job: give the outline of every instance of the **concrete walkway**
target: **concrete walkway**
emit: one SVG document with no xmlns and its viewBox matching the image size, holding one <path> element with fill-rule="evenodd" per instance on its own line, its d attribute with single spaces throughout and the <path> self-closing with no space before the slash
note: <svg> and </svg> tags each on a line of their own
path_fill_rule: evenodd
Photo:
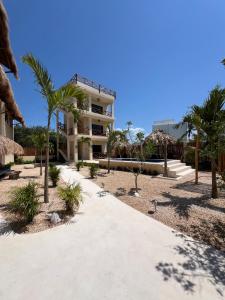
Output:
<svg viewBox="0 0 225 300">
<path fill-rule="evenodd" d="M 204 246 L 176 232 L 151 218 L 140 213 L 123 203 L 111 195 L 103 195 L 99 187 L 64 165 L 62 171 L 62 176 L 65 181 L 70 182 L 79 181 L 83 189 L 85 201 L 75 219 L 75 223 L 60 226 L 53 229 L 35 234 L 15 236 L 0 236 L 0 269 L 1 273 L 0 286 L 0 300 L 24 300 L 28 299 L 37 300 L 65 300 L 69 299 L 86 300 L 154 300 L 186 299 L 207 300 L 225 299 L 225 257 L 220 252 Z"/>
</svg>

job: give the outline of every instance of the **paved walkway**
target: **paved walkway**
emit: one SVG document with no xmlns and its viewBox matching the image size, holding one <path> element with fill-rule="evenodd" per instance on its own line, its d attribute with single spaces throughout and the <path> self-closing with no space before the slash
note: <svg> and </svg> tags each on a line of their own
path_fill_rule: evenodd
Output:
<svg viewBox="0 0 225 300">
<path fill-rule="evenodd" d="M 62 178 L 67 182 L 80 181 L 85 195 L 85 201 L 75 219 L 75 223 L 60 226 L 53 229 L 35 234 L 28 235 L 4 236 L 0 237 L 0 269 L 1 273 L 0 286 L 0 300 L 24 300 L 28 299 L 37 300 L 65 300 L 69 299 L 86 300 L 155 300 L 185 299 L 208 300 L 224 299 L 225 291 L 225 257 L 219 252 L 213 249 L 205 247 L 178 233 L 149 217 L 142 214 L 127 206 L 111 195 L 103 195 L 99 187 L 68 167 L 62 166 Z"/>
</svg>

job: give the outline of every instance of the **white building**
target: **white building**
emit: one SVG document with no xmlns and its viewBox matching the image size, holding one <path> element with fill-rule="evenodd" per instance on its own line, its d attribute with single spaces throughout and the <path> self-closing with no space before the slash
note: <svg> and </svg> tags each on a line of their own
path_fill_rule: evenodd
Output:
<svg viewBox="0 0 225 300">
<path fill-rule="evenodd" d="M 76 73 L 71 80 L 72 83 L 80 87 L 85 93 L 88 99 L 87 107 L 82 114 L 78 122 L 79 123 L 74 123 L 73 114 L 61 110 L 57 112 L 57 128 L 59 135 L 57 155 L 61 154 L 66 161 L 73 161 L 77 162 L 79 160 L 91 160 L 100 158 L 106 156 L 107 128 L 108 124 L 114 129 L 114 103 L 116 96 L 115 92 L 105 87 L 78 75 Z M 77 107 L 77 100 L 73 99 L 74 106 Z M 89 142 L 83 142 L 84 138 L 89 138 Z"/>
<path fill-rule="evenodd" d="M 158 129 L 163 130 L 163 132 L 164 132 L 172 136 L 177 139 L 177 140 L 182 138 L 183 143 L 188 141 L 187 129 L 188 131 L 188 123 L 186 123 L 176 128 L 177 123 L 173 120 L 169 119 L 169 120 L 156 121 L 154 122 L 152 127 L 152 131 L 154 131 Z"/>
</svg>

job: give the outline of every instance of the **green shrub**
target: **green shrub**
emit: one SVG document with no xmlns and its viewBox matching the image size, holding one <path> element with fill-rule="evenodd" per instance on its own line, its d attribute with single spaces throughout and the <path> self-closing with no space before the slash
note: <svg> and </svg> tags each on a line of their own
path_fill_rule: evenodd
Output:
<svg viewBox="0 0 225 300">
<path fill-rule="evenodd" d="M 77 209 L 82 201 L 81 188 L 79 184 L 75 185 L 74 184 L 70 185 L 68 184 L 64 187 L 59 187 L 58 189 L 58 193 L 60 198 L 65 201 L 66 211 L 70 214 L 74 214 L 74 208 L 76 205 Z"/>
<path fill-rule="evenodd" d="M 97 173 L 97 172 L 99 168 L 97 164 L 91 164 L 89 168 L 90 173 L 90 177 L 92 178 L 96 177 Z"/>
<path fill-rule="evenodd" d="M 18 187 L 14 189 L 11 193 L 11 198 L 10 205 L 11 209 L 19 213 L 24 217 L 26 218 L 27 222 L 32 222 L 34 217 L 38 212 L 39 206 L 40 205 L 38 201 L 39 199 L 38 191 L 38 187 L 37 183 L 33 182 L 29 182 L 26 186 L 22 187 Z"/>
<path fill-rule="evenodd" d="M 49 177 L 52 182 L 53 187 L 56 187 L 58 182 L 60 178 L 60 174 L 61 170 L 54 165 L 50 165 L 49 168 Z"/>
<path fill-rule="evenodd" d="M 15 160 L 15 164 L 20 164 L 18 165 L 23 164 L 30 164 L 34 163 L 34 160 L 25 160 L 21 157 L 16 157 Z"/>
<path fill-rule="evenodd" d="M 80 171 L 80 167 L 81 169 L 84 165 L 84 163 L 80 161 L 76 163 L 77 172 L 78 171 Z"/>
</svg>

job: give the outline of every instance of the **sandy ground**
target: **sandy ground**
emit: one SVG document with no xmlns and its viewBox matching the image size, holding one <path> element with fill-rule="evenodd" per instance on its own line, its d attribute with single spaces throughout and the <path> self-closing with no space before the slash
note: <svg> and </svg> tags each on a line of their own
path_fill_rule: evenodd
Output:
<svg viewBox="0 0 225 300">
<path fill-rule="evenodd" d="M 140 197 L 134 197 L 134 176 L 131 172 L 113 171 L 108 175 L 106 170 L 99 170 L 97 178 L 93 179 L 94 182 L 116 196 L 122 201 L 143 213 L 148 215 L 175 229 L 185 233 L 197 239 L 214 246 L 218 249 L 225 251 L 225 195 L 221 194 L 219 199 L 211 199 L 210 195 L 211 191 L 211 180 L 210 173 L 206 172 L 200 172 L 198 185 L 194 185 L 194 175 L 188 176 L 178 181 L 172 180 L 162 179 L 155 177 L 144 175 L 138 176 L 139 190 Z M 83 167 L 80 172 L 84 176 L 89 177 L 89 171 L 87 167 Z M 154 200 L 157 200 L 157 211 L 154 213 Z"/>
<path fill-rule="evenodd" d="M 55 226 L 47 219 L 46 213 L 57 212 L 62 219 L 62 221 L 59 225 L 64 221 L 68 220 L 65 215 L 64 201 L 60 200 L 57 194 L 57 188 L 51 187 L 51 183 L 49 183 L 49 203 L 45 204 L 43 196 L 43 188 L 44 176 L 40 177 L 40 171 L 39 167 L 31 169 L 24 169 L 25 165 L 17 165 L 12 167 L 13 170 L 18 170 L 22 171 L 18 180 L 10 180 L 6 177 L 0 180 L 0 212 L 1 216 L 9 222 L 11 227 L 15 232 L 20 233 L 31 233 L 41 231 Z M 8 206 L 10 199 L 10 192 L 13 188 L 26 185 L 30 181 L 34 181 L 40 184 L 39 191 L 40 196 L 39 200 L 40 204 L 39 214 L 35 216 L 34 220 L 31 224 L 27 224 L 19 215 L 9 211 Z M 60 185 L 64 184 L 60 179 L 59 184 Z M 44 168 L 43 171 L 44 174 Z"/>
</svg>

